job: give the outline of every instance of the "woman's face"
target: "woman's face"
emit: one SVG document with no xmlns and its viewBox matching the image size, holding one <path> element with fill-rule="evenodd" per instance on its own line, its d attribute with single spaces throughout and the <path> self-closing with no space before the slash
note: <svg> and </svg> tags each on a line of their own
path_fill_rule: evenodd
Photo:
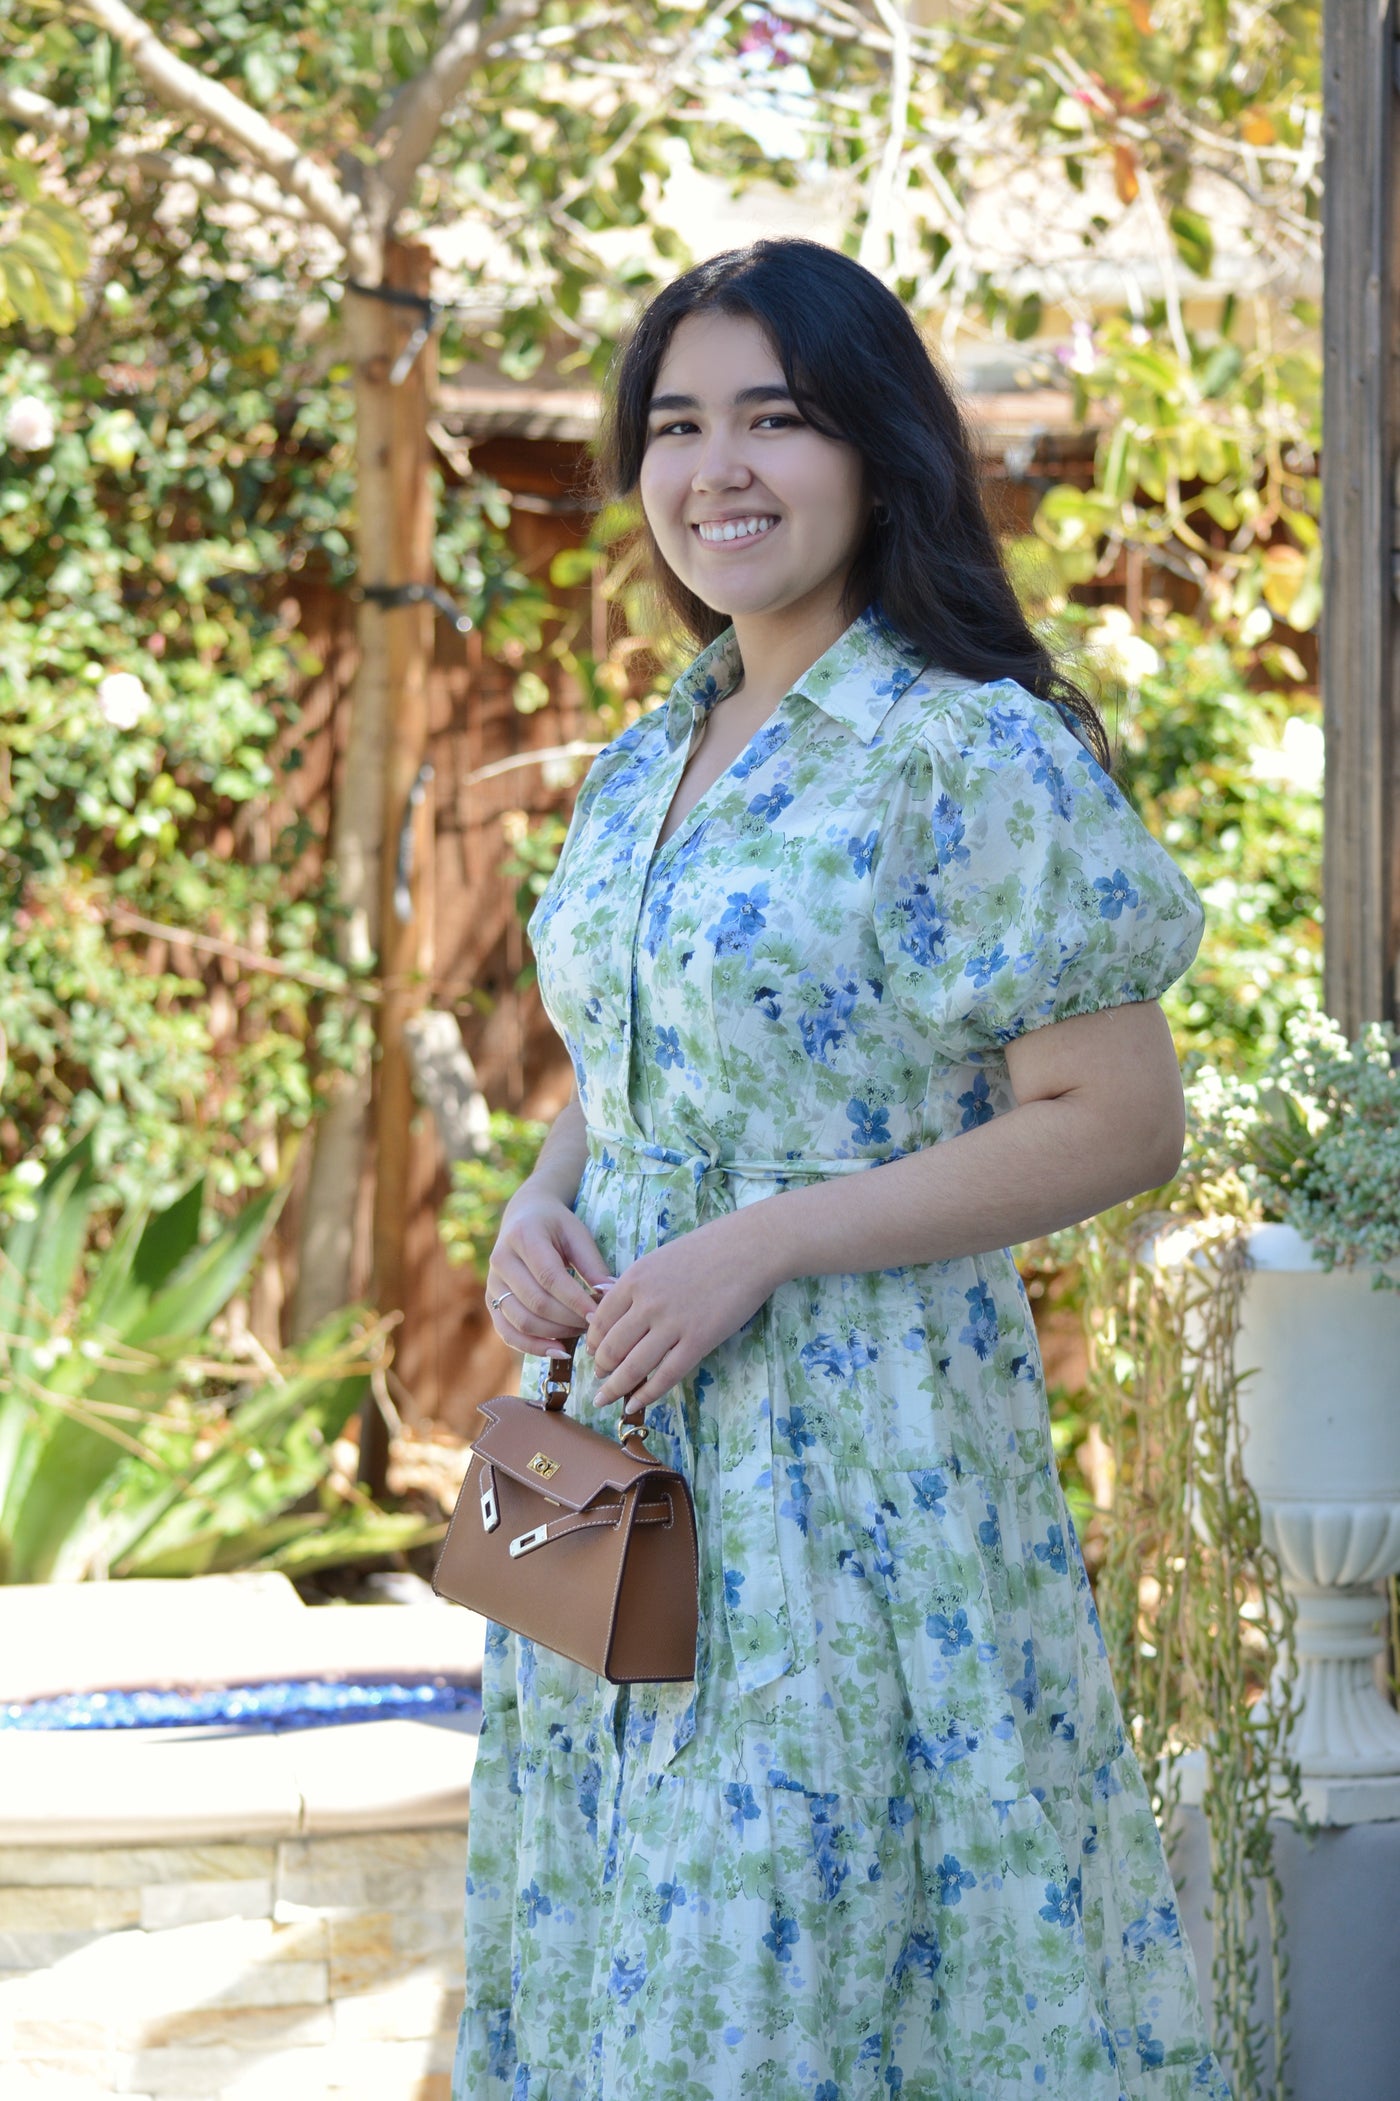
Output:
<svg viewBox="0 0 1400 2101">
<path fill-rule="evenodd" d="M 870 514 L 861 457 L 853 446 L 822 435 L 804 421 L 788 392 L 779 359 L 761 326 L 747 317 L 705 312 L 678 324 L 656 376 L 640 479 L 642 506 L 662 556 L 681 581 L 707 605 L 737 621 L 830 608 L 839 602 Z"/>
</svg>

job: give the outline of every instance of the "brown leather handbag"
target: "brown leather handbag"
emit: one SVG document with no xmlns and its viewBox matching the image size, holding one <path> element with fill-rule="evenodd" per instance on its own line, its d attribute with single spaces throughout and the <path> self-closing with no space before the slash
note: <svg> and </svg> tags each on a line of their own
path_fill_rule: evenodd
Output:
<svg viewBox="0 0 1400 2101">
<path fill-rule="evenodd" d="M 433 1577 L 435 1591 L 617 1683 L 689 1681 L 695 1674 L 698 1609 L 698 1570 L 694 1508 L 686 1478 L 646 1451 L 640 1426 L 631 1427 L 620 1442 L 563 1414 L 574 1359 L 572 1345 L 566 1356 L 549 1358 L 540 1381 L 540 1399 L 501 1395 L 482 1403 L 468 1469 Z"/>
</svg>

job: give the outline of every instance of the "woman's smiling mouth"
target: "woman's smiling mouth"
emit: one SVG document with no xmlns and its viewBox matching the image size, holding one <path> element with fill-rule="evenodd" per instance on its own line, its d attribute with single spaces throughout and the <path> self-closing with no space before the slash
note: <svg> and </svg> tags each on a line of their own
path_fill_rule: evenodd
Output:
<svg viewBox="0 0 1400 2101">
<path fill-rule="evenodd" d="M 699 522 L 692 528 L 704 544 L 713 545 L 757 538 L 765 534 L 780 522 L 776 516 L 761 514 L 727 521 Z"/>
</svg>

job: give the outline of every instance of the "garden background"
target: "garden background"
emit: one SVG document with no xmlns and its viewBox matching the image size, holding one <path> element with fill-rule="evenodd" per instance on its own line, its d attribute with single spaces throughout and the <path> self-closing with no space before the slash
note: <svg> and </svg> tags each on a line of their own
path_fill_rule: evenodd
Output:
<svg viewBox="0 0 1400 2101">
<path fill-rule="evenodd" d="M 528 0 L 371 10 L 319 0 L 209 0 L 195 21 L 174 5 L 18 3 L 0 21 L 0 766 L 0 1228 L 0 1574 L 34 1578 L 429 1563 L 475 1399 L 516 1379 L 480 1298 L 494 1221 L 570 1082 L 535 995 L 522 925 L 555 857 L 586 755 L 658 699 L 680 659 L 638 590 L 629 519 L 588 496 L 588 446 L 611 350 L 645 292 L 689 260 L 763 231 L 802 232 L 847 248 L 893 284 L 964 391 L 1017 585 L 1031 614 L 1101 698 L 1122 786 L 1201 891 L 1210 916 L 1200 958 L 1166 1003 L 1181 1056 L 1252 1076 L 1319 995 L 1322 736 L 1315 637 L 1319 608 L 1321 7 L 1151 0 L 643 6 Z M 1095 1254 L 1070 1238 L 1022 1251 L 1044 1341 L 1064 1480 L 1095 1566 L 1115 1490 L 1112 1402 L 1132 1389 L 1131 1363 L 1092 1378 L 1080 1320 Z M 425 1012 L 451 1018 L 460 1144 L 409 1093 L 405 1027 Z"/>
</svg>

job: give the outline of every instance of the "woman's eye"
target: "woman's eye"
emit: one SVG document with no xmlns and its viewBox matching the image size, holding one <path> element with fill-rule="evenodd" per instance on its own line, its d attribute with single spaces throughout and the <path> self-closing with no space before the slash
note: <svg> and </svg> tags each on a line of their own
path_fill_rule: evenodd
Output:
<svg viewBox="0 0 1400 2101">
<path fill-rule="evenodd" d="M 697 427 L 694 423 L 682 419 L 654 427 L 651 433 L 651 437 L 658 437 L 677 434 L 684 434 L 692 431 Z"/>
<path fill-rule="evenodd" d="M 773 412 L 759 419 L 756 427 L 793 428 L 801 427 L 801 419 L 793 415 L 781 412 Z"/>
</svg>

